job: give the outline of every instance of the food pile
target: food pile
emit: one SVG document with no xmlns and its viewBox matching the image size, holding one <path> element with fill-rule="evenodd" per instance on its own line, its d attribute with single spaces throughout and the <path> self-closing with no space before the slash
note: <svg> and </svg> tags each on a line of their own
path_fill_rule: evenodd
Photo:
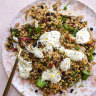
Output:
<svg viewBox="0 0 96 96">
<path fill-rule="evenodd" d="M 93 38 L 92 40 L 90 29 L 87 26 L 87 21 L 83 21 L 83 16 L 74 12 L 69 11 L 67 10 L 67 6 L 64 7 L 64 10 L 57 10 L 56 6 L 54 4 L 53 9 L 51 9 L 45 4 L 44 3 L 37 5 L 37 7 L 33 6 L 28 10 L 26 11 L 25 15 L 26 23 L 22 25 L 19 26 L 19 23 L 14 26 L 14 28 L 10 28 L 10 35 L 8 38 L 8 42 L 5 44 L 8 51 L 11 51 L 17 53 L 19 52 L 19 48 L 20 46 L 23 50 L 20 57 L 19 56 L 18 69 L 21 78 L 22 78 L 31 80 L 29 81 L 34 84 L 40 88 L 40 90 L 43 90 L 44 94 L 48 96 L 48 94 L 54 93 L 55 94 L 59 92 L 62 94 L 64 89 L 66 90 L 68 88 L 72 86 L 77 82 L 79 82 L 79 80 L 86 80 L 91 74 L 91 66 L 90 62 L 92 61 L 94 56 L 93 52 L 95 44 Z M 38 91 L 39 90 L 35 91 L 38 92 Z"/>
</svg>

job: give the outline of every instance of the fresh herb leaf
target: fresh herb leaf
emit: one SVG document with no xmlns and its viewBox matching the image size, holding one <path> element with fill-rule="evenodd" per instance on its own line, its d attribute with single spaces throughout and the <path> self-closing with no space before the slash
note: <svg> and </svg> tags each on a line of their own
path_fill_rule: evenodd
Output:
<svg viewBox="0 0 96 96">
<path fill-rule="evenodd" d="M 67 29 L 75 38 L 76 36 L 77 31 L 78 33 L 78 29 L 73 28 L 69 26 Z"/>
<path fill-rule="evenodd" d="M 74 29 L 74 31 L 72 33 L 73 36 L 76 37 L 76 33 L 78 32 L 78 29 Z"/>
<path fill-rule="evenodd" d="M 67 10 L 67 7 L 69 3 L 66 5 L 65 5 L 63 10 Z"/>
<path fill-rule="evenodd" d="M 87 62 L 86 66 L 89 67 L 89 64 Z"/>
<path fill-rule="evenodd" d="M 72 71 L 72 77 L 75 77 L 76 71 Z"/>
<path fill-rule="evenodd" d="M 67 10 L 67 6 L 64 6 L 64 10 Z"/>
<path fill-rule="evenodd" d="M 67 29 L 69 32 L 73 32 L 74 30 L 75 29 L 69 26 Z"/>
<path fill-rule="evenodd" d="M 36 28 L 36 31 L 40 36 L 41 32 L 41 26 L 39 26 Z"/>
<path fill-rule="evenodd" d="M 64 24 L 64 28 L 66 28 L 67 30 L 68 27 L 64 22 L 63 26 Z"/>
<path fill-rule="evenodd" d="M 40 62 L 45 66 L 47 66 L 46 62 Z"/>
<path fill-rule="evenodd" d="M 87 57 L 89 58 L 88 59 L 91 61 L 95 58 L 93 57 L 95 56 L 91 55 Z"/>
<path fill-rule="evenodd" d="M 67 18 L 62 16 L 61 19 L 63 22 L 67 20 Z"/>
<path fill-rule="evenodd" d="M 60 29 L 61 28 L 61 24 L 58 24 L 57 29 Z"/>
<path fill-rule="evenodd" d="M 30 38 L 33 37 L 29 34 L 26 35 Z"/>
<path fill-rule="evenodd" d="M 30 32 L 34 31 L 30 28 L 29 31 Z"/>
<path fill-rule="evenodd" d="M 88 80 L 86 79 L 90 76 L 83 74 L 82 76 L 82 80 Z"/>
<path fill-rule="evenodd" d="M 85 70 L 83 71 L 82 72 L 82 80 L 86 80 L 91 74 L 90 71 L 86 70 Z"/>
<path fill-rule="evenodd" d="M 83 74 L 90 76 L 91 75 L 90 71 L 86 70 L 82 71 Z"/>
<path fill-rule="evenodd" d="M 79 50 L 79 47 L 77 46 L 75 46 L 75 50 Z"/>
<path fill-rule="evenodd" d="M 41 76 L 38 80 L 37 78 L 37 82 L 36 85 L 41 88 L 45 87 L 47 84 L 47 82 L 43 81 L 42 80 Z"/>
<path fill-rule="evenodd" d="M 90 50 L 91 55 L 93 55 L 93 49 Z"/>
<path fill-rule="evenodd" d="M 87 56 L 90 61 L 92 61 L 94 58 L 93 53 L 93 49 L 91 49 L 90 52 L 90 56 Z"/>
<path fill-rule="evenodd" d="M 50 59 L 52 58 L 48 58 L 48 61 L 52 60 Z"/>
</svg>

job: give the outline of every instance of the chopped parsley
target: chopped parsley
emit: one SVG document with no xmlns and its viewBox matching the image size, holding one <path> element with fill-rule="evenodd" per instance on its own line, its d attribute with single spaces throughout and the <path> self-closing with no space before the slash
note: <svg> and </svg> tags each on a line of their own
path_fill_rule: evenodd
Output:
<svg viewBox="0 0 96 96">
<path fill-rule="evenodd" d="M 94 58 L 93 53 L 93 49 L 91 49 L 90 52 L 90 56 L 87 56 L 90 61 L 92 61 Z"/>
<path fill-rule="evenodd" d="M 82 80 L 86 80 L 91 74 L 91 72 L 87 70 L 83 70 L 85 71 L 82 71 Z"/>
<path fill-rule="evenodd" d="M 63 22 L 67 20 L 67 18 L 62 16 L 61 19 Z"/>
<path fill-rule="evenodd" d="M 33 37 L 29 34 L 26 35 L 30 38 Z"/>
<path fill-rule="evenodd" d="M 65 29 L 69 31 L 75 38 L 76 36 L 77 31 L 78 33 L 78 29 L 73 28 L 69 26 L 68 27 L 65 23 L 63 24 Z"/>
<path fill-rule="evenodd" d="M 65 5 L 63 10 L 67 10 L 67 7 L 69 3 L 66 5 Z"/>
<path fill-rule="evenodd" d="M 47 82 L 43 81 L 42 82 L 42 78 L 40 76 L 38 80 L 37 78 L 37 82 L 36 85 L 40 88 L 42 88 L 46 86 Z"/>
<path fill-rule="evenodd" d="M 41 32 L 41 26 L 39 26 L 36 28 L 36 31 L 40 36 Z"/>
<path fill-rule="evenodd" d="M 58 24 L 57 29 L 60 29 L 61 28 L 61 24 Z"/>
<path fill-rule="evenodd" d="M 80 48 L 77 46 L 75 46 L 75 50 L 79 50 Z"/>
</svg>

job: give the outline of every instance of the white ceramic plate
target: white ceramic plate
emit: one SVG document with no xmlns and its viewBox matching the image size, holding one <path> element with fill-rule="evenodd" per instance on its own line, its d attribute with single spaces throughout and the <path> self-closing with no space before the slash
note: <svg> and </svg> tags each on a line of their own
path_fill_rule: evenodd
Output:
<svg viewBox="0 0 96 96">
<path fill-rule="evenodd" d="M 58 7 L 59 9 L 63 9 L 64 5 L 68 3 L 70 3 L 69 7 L 68 5 L 68 10 L 76 11 L 78 13 L 82 14 L 84 16 L 84 20 L 87 20 L 88 22 L 88 26 L 89 28 L 92 27 L 94 28 L 94 31 L 92 33 L 92 37 L 95 38 L 96 38 L 96 16 L 95 12 L 92 11 L 94 10 L 92 10 L 87 6 L 78 1 L 74 0 L 61 0 L 61 2 L 62 5 L 59 5 L 59 2 L 60 0 L 37 0 L 37 1 L 29 5 L 25 8 L 23 8 L 13 20 L 8 29 L 8 31 L 4 36 L 3 42 L 2 45 L 2 54 L 3 64 L 5 68 L 5 70 L 9 78 L 9 76 L 15 61 L 16 56 L 11 52 L 7 52 L 5 47 L 5 43 L 7 40 L 7 36 L 8 38 L 10 31 L 9 33 L 9 28 L 15 26 L 13 25 L 17 22 L 20 22 L 21 24 L 24 23 L 25 19 L 24 18 L 24 12 L 33 5 L 36 5 L 42 2 L 45 2 L 48 6 L 49 4 L 51 8 L 52 6 L 52 4 L 57 2 L 59 6 Z M 81 83 L 82 82 L 77 83 L 75 86 L 71 87 L 75 89 L 74 90 L 73 93 L 70 93 L 70 88 L 66 91 L 64 91 L 66 95 L 67 96 L 89 96 L 94 92 L 96 91 L 96 65 L 93 65 L 92 70 L 93 75 L 88 78 L 88 80 L 84 81 L 83 82 L 84 87 L 82 87 L 78 88 Z M 42 96 L 43 92 L 39 91 L 36 95 L 35 90 L 36 89 L 38 89 L 35 85 L 31 84 L 30 83 L 28 80 L 24 80 L 20 78 L 18 72 L 16 71 L 12 82 L 13 84 L 20 93 L 25 96 Z M 96 61 L 96 57 L 95 56 L 94 61 Z M 58 94 L 54 96 L 59 96 L 59 94 Z M 50 95 L 53 96 L 55 95 Z"/>
</svg>

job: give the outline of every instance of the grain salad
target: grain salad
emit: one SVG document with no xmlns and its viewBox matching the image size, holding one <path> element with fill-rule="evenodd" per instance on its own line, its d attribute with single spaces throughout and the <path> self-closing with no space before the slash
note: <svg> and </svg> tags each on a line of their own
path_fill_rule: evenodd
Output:
<svg viewBox="0 0 96 96">
<path fill-rule="evenodd" d="M 30 80 L 31 83 L 36 85 L 38 88 L 44 92 L 44 96 L 48 96 L 48 94 L 57 94 L 58 92 L 63 95 L 63 90 L 65 90 L 81 80 L 87 80 L 87 78 L 91 75 L 91 68 L 92 66 L 90 62 L 94 59 L 94 53 L 93 52 L 95 48 L 95 43 L 91 35 L 92 28 L 89 29 L 87 26 L 87 21 L 83 21 L 83 16 L 77 13 L 67 10 L 67 6 L 70 4 L 65 5 L 63 11 L 62 9 L 58 9 L 56 4 L 53 5 L 53 9 L 50 9 L 50 7 L 44 3 L 40 4 L 32 7 L 26 11 L 25 16 L 26 21 L 27 22 L 22 25 L 18 23 L 15 24 L 14 28 L 10 28 L 10 35 L 7 40 L 7 42 L 5 45 L 7 50 L 10 51 L 14 52 L 18 55 L 19 49 L 20 46 L 23 50 L 20 57 L 19 58 L 18 63 L 18 67 L 17 69 L 21 78 Z M 69 91 L 72 93 L 74 91 L 73 89 Z M 35 93 L 38 93 L 38 90 L 35 90 Z"/>
</svg>

